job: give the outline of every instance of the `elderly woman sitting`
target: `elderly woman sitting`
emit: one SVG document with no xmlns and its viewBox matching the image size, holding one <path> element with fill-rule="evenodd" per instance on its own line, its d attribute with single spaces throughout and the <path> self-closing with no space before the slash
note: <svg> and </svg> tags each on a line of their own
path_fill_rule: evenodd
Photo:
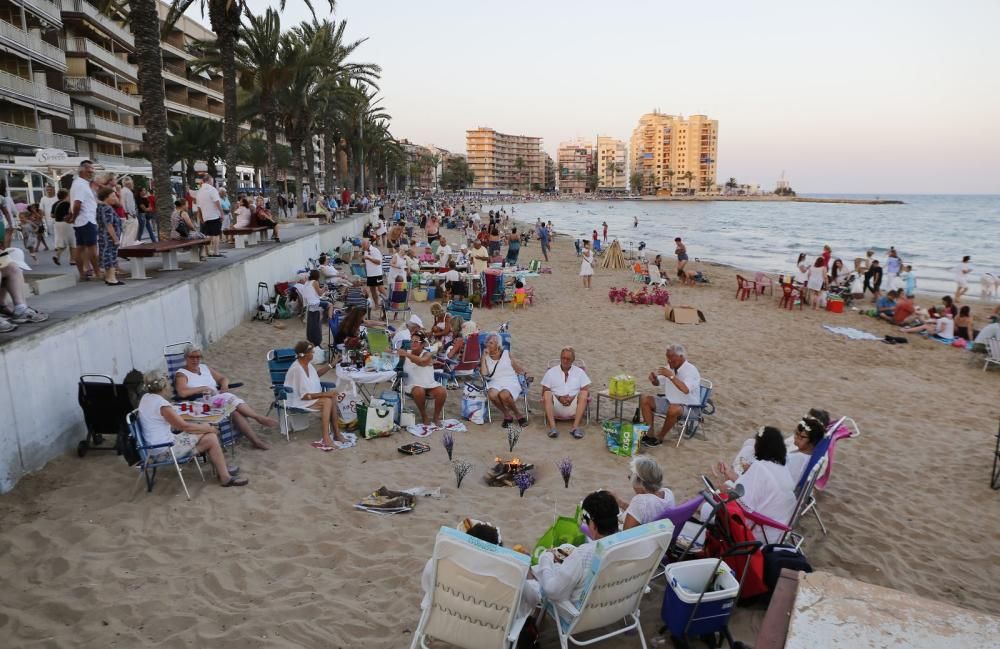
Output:
<svg viewBox="0 0 1000 649">
<path fill-rule="evenodd" d="M 433 356 L 426 348 L 427 339 L 423 332 L 418 331 L 411 336 L 410 350 L 398 349 L 397 354 L 404 361 L 403 370 L 406 377 L 405 382 L 405 390 L 410 394 L 418 409 L 422 423 L 426 425 L 430 423 L 426 411 L 425 399 L 430 398 L 434 400 L 434 410 L 433 421 L 434 425 L 440 425 L 443 407 L 447 397 L 447 390 L 434 377 L 434 361 Z"/>
<path fill-rule="evenodd" d="M 631 459 L 629 480 L 635 494 L 629 502 L 617 497 L 618 505 L 625 513 L 622 529 L 626 530 L 636 526 L 645 524 L 658 520 L 665 511 L 675 506 L 674 496 L 670 490 L 662 486 L 663 474 L 656 460 L 649 455 L 637 455 Z"/>
<path fill-rule="evenodd" d="M 482 357 L 480 371 L 485 380 L 490 402 L 503 413 L 503 428 L 508 427 L 515 419 L 522 428 L 528 424 L 527 418 L 518 411 L 516 402 L 522 391 L 518 375 L 523 373 L 527 379 L 526 370 L 511 357 L 508 351 L 504 350 L 499 335 L 493 334 L 488 337 L 485 347 L 485 352 Z"/>
<path fill-rule="evenodd" d="M 347 448 L 356 445 L 357 438 L 354 434 L 340 432 L 338 420 L 338 393 L 334 390 L 325 390 L 319 378 L 333 368 L 328 364 L 317 370 L 312 364 L 314 345 L 307 341 L 299 341 L 294 348 L 296 359 L 289 368 L 285 376 L 284 386 L 291 389 L 286 400 L 287 407 L 320 412 L 322 439 L 312 443 L 312 447 L 324 451 Z M 331 427 L 333 435 L 331 439 Z"/>
<path fill-rule="evenodd" d="M 193 399 L 201 397 L 220 397 L 236 407 L 231 417 L 236 427 L 251 443 L 257 449 L 266 450 L 270 448 L 250 426 L 248 419 L 252 419 L 264 427 L 275 428 L 278 424 L 277 420 L 257 414 L 244 400 L 228 392 L 229 383 L 227 378 L 201 362 L 203 355 L 201 348 L 188 344 L 184 350 L 185 365 L 176 372 L 175 379 L 175 389 L 178 396 L 185 399 Z"/>
<path fill-rule="evenodd" d="M 153 446 L 172 443 L 173 454 L 178 460 L 193 454 L 207 453 L 216 471 L 221 485 L 225 487 L 248 485 L 247 478 L 237 477 L 240 468 L 227 466 L 216 429 L 209 425 L 185 421 L 177 413 L 166 397 L 169 393 L 169 383 L 163 374 L 153 372 L 144 376 L 145 393 L 140 400 L 138 407 L 139 420 L 146 445 Z M 152 449 L 151 459 L 155 462 L 170 458 L 171 448 Z"/>
<path fill-rule="evenodd" d="M 826 411 L 818 409 L 811 409 L 808 414 L 799 421 L 796 427 L 796 432 L 785 440 L 787 454 L 785 464 L 793 481 L 797 485 L 810 461 L 815 447 L 824 437 L 829 420 L 829 415 Z M 738 475 L 742 475 L 754 461 L 755 455 L 756 438 L 752 438 L 745 441 L 732 466 L 733 471 Z"/>
</svg>

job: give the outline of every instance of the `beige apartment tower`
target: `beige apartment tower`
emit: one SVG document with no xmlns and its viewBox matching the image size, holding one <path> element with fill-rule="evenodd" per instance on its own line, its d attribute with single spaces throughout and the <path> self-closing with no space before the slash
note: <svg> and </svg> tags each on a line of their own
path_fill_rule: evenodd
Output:
<svg viewBox="0 0 1000 649">
<path fill-rule="evenodd" d="M 630 175 L 641 174 L 641 187 L 633 187 L 632 191 L 650 195 L 661 194 L 710 194 L 716 192 L 717 146 L 718 122 L 703 115 L 692 115 L 687 118 L 654 112 L 642 116 L 632 134 L 630 144 Z"/>
<path fill-rule="evenodd" d="M 595 160 L 596 173 L 598 178 L 597 189 L 604 192 L 625 192 L 627 180 L 626 167 L 626 146 L 624 142 L 614 138 L 603 136 L 598 136 Z"/>
<path fill-rule="evenodd" d="M 560 143 L 557 154 L 558 172 L 558 184 L 559 192 L 563 194 L 581 194 L 586 192 L 588 187 L 588 179 L 594 174 L 594 157 L 593 144 L 584 140 L 580 139 Z"/>
<path fill-rule="evenodd" d="M 544 154 L 541 148 L 541 137 L 502 134 L 488 127 L 482 127 L 467 131 L 467 147 L 468 165 L 475 177 L 473 189 L 486 191 L 509 190 L 527 191 L 541 189 L 545 182 L 545 171 Z"/>
</svg>

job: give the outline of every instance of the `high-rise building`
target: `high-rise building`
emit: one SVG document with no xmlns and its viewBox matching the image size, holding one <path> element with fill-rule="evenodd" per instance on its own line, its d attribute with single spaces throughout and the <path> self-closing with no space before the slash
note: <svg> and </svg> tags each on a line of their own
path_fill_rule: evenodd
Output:
<svg viewBox="0 0 1000 649">
<path fill-rule="evenodd" d="M 623 141 L 610 137 L 598 136 L 595 164 L 598 181 L 597 186 L 598 191 L 622 192 L 626 190 L 627 175 L 626 170 L 626 146 Z"/>
<path fill-rule="evenodd" d="M 559 169 L 558 182 L 559 192 L 565 194 L 581 194 L 587 192 L 589 179 L 594 174 L 594 155 L 593 144 L 581 139 L 560 143 L 557 155 Z"/>
<path fill-rule="evenodd" d="M 545 181 L 544 159 L 540 137 L 504 134 L 487 127 L 482 127 L 467 131 L 467 146 L 468 164 L 475 177 L 473 188 L 486 191 L 505 190 L 516 190 L 525 191 L 542 189 Z"/>
<path fill-rule="evenodd" d="M 641 176 L 641 187 L 632 187 L 632 191 L 640 191 L 645 194 L 703 194 L 714 193 L 716 186 L 716 161 L 718 122 L 703 115 L 692 115 L 687 118 L 663 114 L 655 111 L 642 116 L 632 134 L 630 144 L 630 176 Z"/>
<path fill-rule="evenodd" d="M 556 169 L 555 162 L 548 153 L 544 153 L 544 183 L 543 190 L 549 192 L 554 191 L 556 187 Z"/>
</svg>

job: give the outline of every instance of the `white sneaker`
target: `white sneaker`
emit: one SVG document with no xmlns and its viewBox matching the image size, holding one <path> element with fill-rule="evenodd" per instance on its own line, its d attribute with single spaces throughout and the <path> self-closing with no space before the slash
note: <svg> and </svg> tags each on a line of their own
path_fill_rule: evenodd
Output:
<svg viewBox="0 0 1000 649">
<path fill-rule="evenodd" d="M 19 324 L 30 323 L 38 323 L 46 321 L 49 317 L 48 315 L 37 311 L 29 307 L 27 307 L 23 312 L 19 313 L 15 312 L 11 319 L 15 323 Z"/>
<path fill-rule="evenodd" d="M 13 331 L 17 328 L 17 325 L 11 323 L 6 317 L 0 316 L 0 333 L 5 333 Z"/>
</svg>

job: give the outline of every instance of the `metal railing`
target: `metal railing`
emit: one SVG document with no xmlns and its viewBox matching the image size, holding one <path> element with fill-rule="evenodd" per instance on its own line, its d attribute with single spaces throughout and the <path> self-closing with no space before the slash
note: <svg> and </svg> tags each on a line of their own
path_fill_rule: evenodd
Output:
<svg viewBox="0 0 1000 649">
<path fill-rule="evenodd" d="M 104 14 L 95 6 L 83 0 L 61 0 L 62 11 L 68 13 L 77 13 L 86 16 L 91 22 L 104 30 L 105 32 L 131 47 L 134 47 L 134 37 L 130 32 L 108 16 Z"/>
<path fill-rule="evenodd" d="M 168 110 L 181 113 L 188 115 L 193 115 L 215 120 L 222 120 L 223 116 L 211 112 L 205 109 L 192 106 L 175 101 L 168 100 L 164 103 Z"/>
<path fill-rule="evenodd" d="M 62 71 L 66 71 L 66 60 L 64 52 L 59 48 L 48 43 L 38 36 L 23 30 L 4 20 L 0 20 L 0 39 L 7 40 L 28 53 L 29 57 L 46 62 Z"/>
<path fill-rule="evenodd" d="M 112 164 L 121 166 L 142 167 L 150 167 L 149 161 L 141 158 L 134 158 L 99 153 L 92 156 L 96 162 L 106 164 Z"/>
<path fill-rule="evenodd" d="M 59 6 L 55 3 L 48 0 L 19 0 L 20 4 L 35 14 L 43 17 L 51 23 L 57 26 L 62 26 L 61 11 Z"/>
<path fill-rule="evenodd" d="M 93 57 L 99 63 L 134 80 L 137 79 L 137 66 L 120 57 L 89 39 L 78 37 L 65 39 L 64 46 L 67 52 L 80 53 Z"/>
<path fill-rule="evenodd" d="M 91 93 L 138 113 L 140 106 L 140 98 L 122 91 L 91 77 L 64 77 L 64 87 L 67 92 L 74 92 Z"/>
<path fill-rule="evenodd" d="M 57 90 L 51 89 L 46 86 L 0 70 L 0 91 L 6 90 L 38 102 L 42 102 L 69 111 L 71 108 L 69 95 Z"/>
<path fill-rule="evenodd" d="M 73 129 L 94 131 L 100 133 L 112 135 L 134 141 L 141 142 L 144 129 L 101 118 L 91 115 L 84 116 L 86 117 L 75 116 L 72 122 Z"/>
<path fill-rule="evenodd" d="M 0 141 L 9 141 L 25 145 L 46 148 L 56 148 L 68 151 L 76 151 L 76 144 L 74 138 L 70 136 L 41 131 L 32 128 L 0 122 Z"/>
</svg>

